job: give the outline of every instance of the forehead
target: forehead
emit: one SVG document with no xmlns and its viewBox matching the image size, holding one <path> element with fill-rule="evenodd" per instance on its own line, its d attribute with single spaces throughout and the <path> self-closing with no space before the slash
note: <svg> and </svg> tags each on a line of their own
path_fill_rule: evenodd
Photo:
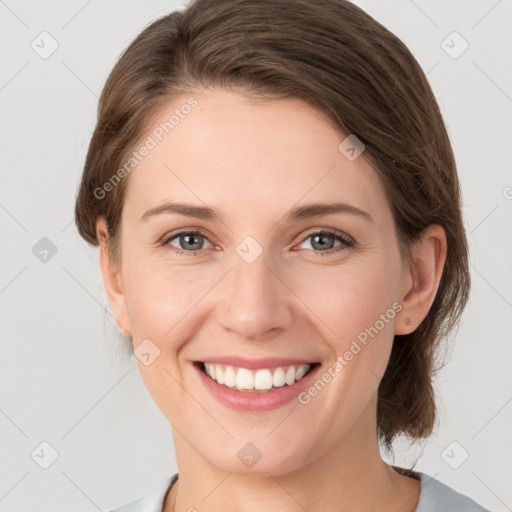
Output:
<svg viewBox="0 0 512 512">
<path fill-rule="evenodd" d="M 338 147 L 345 137 L 324 114 L 300 99 L 257 100 L 235 93 L 220 91 L 210 91 L 176 98 L 154 116 L 149 129 L 140 142 L 150 148 L 130 173 L 126 204 L 138 213 L 159 205 L 164 200 L 178 200 L 210 205 L 226 213 L 243 212 L 252 215 L 260 215 L 264 212 L 281 212 L 301 202 L 332 202 L 344 200 L 371 213 L 386 207 L 383 188 L 375 171 L 363 155 L 351 162 Z"/>
</svg>

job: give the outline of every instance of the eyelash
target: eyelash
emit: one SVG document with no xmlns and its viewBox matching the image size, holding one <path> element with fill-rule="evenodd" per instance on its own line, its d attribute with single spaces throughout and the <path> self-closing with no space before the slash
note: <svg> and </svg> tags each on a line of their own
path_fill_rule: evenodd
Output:
<svg viewBox="0 0 512 512">
<path fill-rule="evenodd" d="M 321 251 L 309 250 L 319 255 L 335 253 L 345 249 L 352 249 L 355 245 L 355 241 L 350 237 L 342 233 L 332 229 L 327 228 L 322 230 L 309 233 L 305 238 L 303 238 L 299 245 L 316 235 L 328 235 L 342 242 L 342 245 L 336 248 L 332 248 L 326 251 Z M 190 255 L 195 255 L 204 249 L 193 251 L 187 251 L 183 249 L 179 249 L 168 244 L 173 240 L 183 235 L 198 235 L 203 237 L 211 243 L 212 243 L 205 233 L 199 230 L 192 230 L 190 231 L 182 231 L 165 238 L 160 245 L 166 247 L 168 247 L 177 254 L 185 252 Z"/>
</svg>

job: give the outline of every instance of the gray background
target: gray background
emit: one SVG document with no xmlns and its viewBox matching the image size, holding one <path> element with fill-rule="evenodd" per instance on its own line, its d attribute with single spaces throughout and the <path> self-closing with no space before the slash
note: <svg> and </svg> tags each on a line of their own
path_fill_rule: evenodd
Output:
<svg viewBox="0 0 512 512">
<path fill-rule="evenodd" d="M 1 159 L 0 218 L 3 246 L 0 270 L 1 340 L 1 454 L 0 511 L 91 511 L 108 509 L 144 494 L 176 470 L 171 429 L 145 389 L 137 369 L 111 319 L 101 281 L 96 252 L 79 239 L 73 223 L 74 198 L 95 119 L 98 96 L 106 78 L 122 49 L 152 20 L 183 5 L 183 1 L 71 1 L 63 2 L 0 0 L 0 53 Z M 512 175 L 510 171 L 512 132 L 512 31 L 512 4 L 510 0 L 454 1 L 361 1 L 355 2 L 399 36 L 409 47 L 427 73 L 447 123 L 457 158 L 463 190 L 465 219 L 471 248 L 472 294 L 449 362 L 437 380 L 441 426 L 427 443 L 408 449 L 406 443 L 398 442 L 395 463 L 403 466 L 418 459 L 417 467 L 495 511 L 512 510 L 512 419 L 511 342 L 512 323 L 511 248 Z M 51 49 L 52 37 L 59 45 L 53 54 L 44 59 L 31 47 L 32 41 L 40 53 Z M 45 470 L 41 466 L 51 462 L 52 449 L 59 457 Z M 460 56 L 466 40 L 470 47 Z"/>
</svg>

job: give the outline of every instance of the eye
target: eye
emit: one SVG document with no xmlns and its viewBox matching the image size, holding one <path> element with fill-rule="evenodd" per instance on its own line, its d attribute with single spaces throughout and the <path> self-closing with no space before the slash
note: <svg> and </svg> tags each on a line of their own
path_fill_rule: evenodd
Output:
<svg viewBox="0 0 512 512">
<path fill-rule="evenodd" d="M 195 230 L 193 231 L 183 231 L 166 238 L 162 243 L 162 245 L 169 245 L 175 252 L 180 253 L 187 252 L 192 254 L 204 248 L 203 243 L 204 240 L 211 244 L 205 234 L 200 231 Z M 178 244 L 178 247 L 172 245 L 171 242 L 176 240 Z"/>
<path fill-rule="evenodd" d="M 355 246 L 355 241 L 350 237 L 344 233 L 329 229 L 314 232 L 309 234 L 301 243 L 302 244 L 311 239 L 310 246 L 315 253 L 333 253 Z M 179 255 L 188 254 L 194 255 L 202 249 L 207 249 L 213 247 L 207 236 L 202 231 L 196 230 L 191 231 L 184 231 L 177 233 L 165 238 L 161 244 L 163 246 L 168 246 Z M 205 239 L 210 246 L 204 247 Z M 339 245 L 335 247 L 335 241 L 339 241 Z M 175 242 L 177 246 L 170 243 Z"/>
<path fill-rule="evenodd" d="M 347 235 L 335 230 L 326 229 L 309 234 L 302 242 L 302 244 L 311 239 L 310 245 L 315 252 L 326 253 L 338 252 L 338 251 L 353 247 L 355 245 L 355 241 Z M 339 241 L 341 244 L 334 248 L 335 241 Z M 314 250 L 319 249 L 321 250 Z"/>
</svg>

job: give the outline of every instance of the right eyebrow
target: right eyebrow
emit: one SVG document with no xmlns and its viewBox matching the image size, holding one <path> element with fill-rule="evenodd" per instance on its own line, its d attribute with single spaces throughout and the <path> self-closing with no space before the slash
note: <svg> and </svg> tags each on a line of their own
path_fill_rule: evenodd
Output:
<svg viewBox="0 0 512 512">
<path fill-rule="evenodd" d="M 211 208 L 182 203 L 175 203 L 166 203 L 156 207 L 152 208 L 144 213 L 140 220 L 145 220 L 153 216 L 168 213 L 166 214 L 175 213 L 184 216 L 197 218 L 204 220 L 210 220 L 216 218 L 220 218 L 216 212 Z"/>
</svg>

